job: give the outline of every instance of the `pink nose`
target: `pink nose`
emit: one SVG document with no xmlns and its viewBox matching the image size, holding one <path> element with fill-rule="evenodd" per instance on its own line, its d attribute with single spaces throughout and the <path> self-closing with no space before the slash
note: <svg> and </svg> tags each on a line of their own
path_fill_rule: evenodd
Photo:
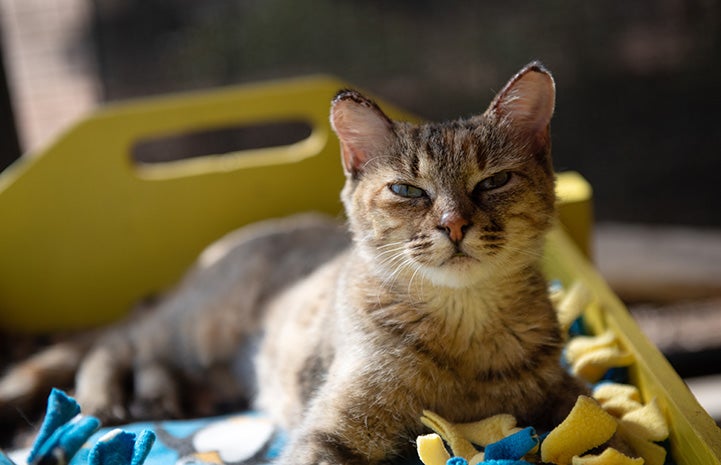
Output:
<svg viewBox="0 0 721 465">
<path fill-rule="evenodd" d="M 457 244 L 461 242 L 467 230 L 471 224 L 466 218 L 455 212 L 445 212 L 441 217 L 438 229 L 439 229 L 445 232 L 451 241 Z"/>
</svg>

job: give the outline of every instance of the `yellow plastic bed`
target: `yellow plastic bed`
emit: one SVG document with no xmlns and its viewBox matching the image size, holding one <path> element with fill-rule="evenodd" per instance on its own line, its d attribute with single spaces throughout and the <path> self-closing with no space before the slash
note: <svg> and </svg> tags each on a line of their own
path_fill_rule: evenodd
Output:
<svg viewBox="0 0 721 465">
<path fill-rule="evenodd" d="M 343 183 L 338 144 L 328 124 L 328 103 L 337 90 L 348 85 L 326 76 L 231 88 L 152 99 L 111 106 L 82 121 L 44 149 L 23 158 L 0 175 L 0 330 L 38 333 L 91 327 L 121 318 L 137 301 L 171 286 L 205 245 L 238 226 L 261 219 L 312 209 L 340 215 L 339 191 Z M 721 432 L 660 353 L 646 340 L 624 307 L 588 262 L 591 221 L 591 188 L 577 173 L 559 174 L 560 223 L 549 236 L 545 261 L 548 275 L 568 286 L 580 280 L 593 292 L 594 300 L 585 317 L 596 334 L 612 328 L 622 345 L 636 356 L 629 372 L 646 400 L 656 396 L 671 425 L 670 443 L 673 457 L 678 465 L 721 465 Z M 280 123 L 305 123 L 311 129 L 308 137 L 288 145 L 218 154 L 170 162 L 147 164 L 132 161 L 131 152 L 142 141 L 225 128 Z M 412 119 L 410 115 L 383 103 L 390 116 Z"/>
</svg>

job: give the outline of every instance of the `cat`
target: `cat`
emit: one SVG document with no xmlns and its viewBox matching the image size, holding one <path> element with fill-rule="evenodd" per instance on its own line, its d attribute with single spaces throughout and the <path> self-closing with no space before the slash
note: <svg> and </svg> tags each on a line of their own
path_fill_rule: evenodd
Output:
<svg viewBox="0 0 721 465">
<path fill-rule="evenodd" d="M 88 354 L 67 365 L 78 365 L 75 394 L 85 412 L 113 420 L 213 413 L 219 406 L 229 410 L 250 399 L 291 435 L 278 463 L 317 464 L 376 464 L 411 455 L 415 437 L 425 431 L 418 418 L 426 408 L 453 422 L 475 421 L 498 413 L 511 413 L 523 424 L 549 429 L 564 419 L 585 387 L 559 365 L 563 340 L 539 265 L 545 236 L 554 220 L 554 175 L 551 158 L 550 123 L 555 104 L 555 83 L 549 71 L 538 62 L 531 62 L 510 79 L 483 114 L 450 122 L 414 124 L 390 120 L 374 102 L 355 90 L 341 90 L 331 102 L 331 125 L 340 140 L 342 167 L 347 180 L 341 194 L 347 218 L 347 229 L 329 218 L 309 214 L 252 225 L 230 235 L 205 251 L 183 282 L 150 315 L 104 331 L 94 340 L 75 345 L 75 355 L 91 346 Z M 45 387 L 43 377 L 49 371 L 46 352 L 11 370 L 0 383 L 0 404 L 8 405 L 11 391 L 16 399 L 36 397 Z"/>
</svg>

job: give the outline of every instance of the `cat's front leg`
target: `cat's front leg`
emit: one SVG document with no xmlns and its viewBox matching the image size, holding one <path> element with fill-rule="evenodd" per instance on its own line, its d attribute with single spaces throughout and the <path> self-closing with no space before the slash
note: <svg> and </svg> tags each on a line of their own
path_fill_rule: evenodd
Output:
<svg viewBox="0 0 721 465">
<path fill-rule="evenodd" d="M 109 329 L 96 343 L 87 354 L 80 365 L 75 380 L 75 396 L 84 412 L 97 417 L 106 422 L 115 423 L 129 420 L 175 418 L 182 415 L 180 398 L 181 380 L 174 372 L 165 355 L 171 340 L 157 335 L 151 340 L 145 333 L 143 338 L 136 337 L 140 328 L 151 334 L 164 334 L 157 330 L 159 325 L 156 319 L 150 318 L 141 320 L 130 326 L 120 326 Z"/>
<path fill-rule="evenodd" d="M 106 422 L 117 423 L 128 419 L 128 413 L 125 403 L 126 399 L 125 380 L 131 369 L 133 354 L 133 348 L 122 328 L 118 328 L 103 335 L 80 363 L 75 380 L 75 396 L 84 413 L 95 416 Z"/>
<path fill-rule="evenodd" d="M 370 387 L 358 389 L 357 383 L 350 383 L 343 388 L 332 390 L 325 387 L 311 403 L 301 425 L 292 434 L 290 444 L 286 447 L 277 464 L 316 465 L 364 465 L 379 464 L 412 452 L 413 441 L 422 427 L 418 420 L 420 413 L 413 407 L 401 405 L 408 403 L 404 400 L 400 403 L 393 402 L 387 390 L 376 390 Z"/>
</svg>

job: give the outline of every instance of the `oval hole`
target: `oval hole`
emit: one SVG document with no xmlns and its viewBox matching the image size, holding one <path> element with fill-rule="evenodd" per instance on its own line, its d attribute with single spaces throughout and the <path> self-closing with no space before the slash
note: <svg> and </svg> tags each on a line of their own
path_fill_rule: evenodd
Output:
<svg viewBox="0 0 721 465">
<path fill-rule="evenodd" d="M 140 164 L 156 164 L 206 156 L 237 152 L 290 145 L 308 138 L 312 131 L 311 125 L 303 121 L 282 121 L 276 122 L 218 128 L 188 132 L 141 140 L 134 145 L 131 150 L 131 157 L 134 162 Z"/>
</svg>

